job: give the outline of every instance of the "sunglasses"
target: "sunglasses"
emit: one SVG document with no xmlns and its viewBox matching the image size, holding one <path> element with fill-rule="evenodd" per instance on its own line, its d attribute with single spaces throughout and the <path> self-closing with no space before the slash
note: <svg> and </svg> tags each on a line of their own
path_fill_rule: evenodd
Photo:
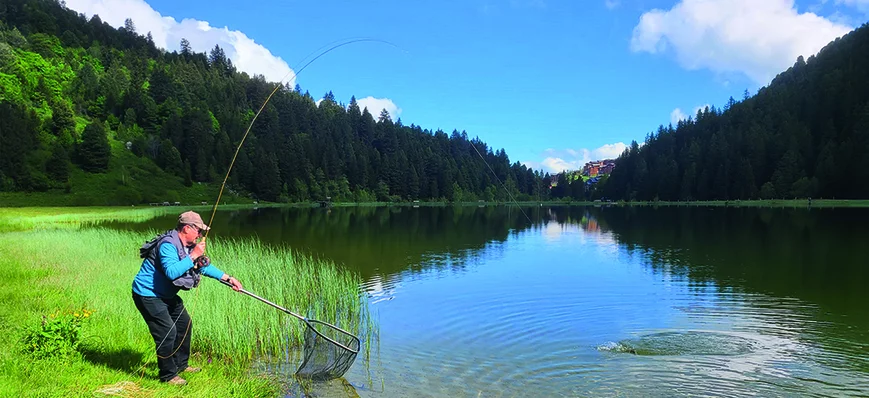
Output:
<svg viewBox="0 0 869 398">
<path fill-rule="evenodd" d="M 197 227 L 193 225 L 188 224 L 189 227 L 194 228 L 197 232 L 199 237 L 200 236 L 204 236 L 205 231 L 204 230 Z"/>
</svg>

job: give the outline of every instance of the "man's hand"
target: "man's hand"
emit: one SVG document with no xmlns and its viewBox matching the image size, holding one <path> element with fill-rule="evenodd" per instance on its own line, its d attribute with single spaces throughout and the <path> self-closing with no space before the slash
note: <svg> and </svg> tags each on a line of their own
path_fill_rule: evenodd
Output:
<svg viewBox="0 0 869 398">
<path fill-rule="evenodd" d="M 203 236 L 203 239 L 198 243 L 196 245 L 189 255 L 190 256 L 192 260 L 195 260 L 199 257 L 204 254 L 206 247 L 205 239 Z"/>
<path fill-rule="evenodd" d="M 232 289 L 236 291 L 240 291 L 243 287 L 239 280 L 226 274 L 224 274 L 224 276 L 220 279 L 227 282 L 231 284 Z"/>
<path fill-rule="evenodd" d="M 210 265 L 210 260 L 208 256 L 204 254 L 193 260 L 194 265 L 194 269 L 201 269 Z"/>
</svg>

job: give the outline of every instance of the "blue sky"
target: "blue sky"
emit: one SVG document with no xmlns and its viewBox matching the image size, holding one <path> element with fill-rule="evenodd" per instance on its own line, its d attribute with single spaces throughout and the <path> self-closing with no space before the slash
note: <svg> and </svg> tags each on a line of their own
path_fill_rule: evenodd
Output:
<svg viewBox="0 0 869 398">
<path fill-rule="evenodd" d="M 353 94 L 376 115 L 384 107 L 408 125 L 413 123 L 428 129 L 458 130 L 479 137 L 496 149 L 504 148 L 511 160 L 551 172 L 581 167 L 584 162 L 617 155 L 632 140 L 640 141 L 659 126 L 693 114 L 704 105 L 720 106 L 731 96 L 740 99 L 746 89 L 753 93 L 794 62 L 798 55 L 811 56 L 827 43 L 869 20 L 869 0 L 574 0 L 359 1 L 355 2 L 272 0 L 244 3 L 221 0 L 67 0 L 67 6 L 89 16 L 95 14 L 116 27 L 130 16 L 141 34 L 151 31 L 157 44 L 173 51 L 184 36 L 196 51 L 205 51 L 219 43 L 242 71 L 263 74 L 272 81 L 279 81 L 313 52 L 339 40 L 364 37 L 388 41 L 396 46 L 375 42 L 352 43 L 325 55 L 299 74 L 295 82 L 318 99 L 331 90 L 345 105 Z"/>
</svg>

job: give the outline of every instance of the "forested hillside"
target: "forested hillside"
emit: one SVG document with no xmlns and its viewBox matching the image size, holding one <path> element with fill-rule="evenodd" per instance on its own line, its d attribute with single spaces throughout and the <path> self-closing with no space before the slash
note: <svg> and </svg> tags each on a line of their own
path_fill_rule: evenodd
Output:
<svg viewBox="0 0 869 398">
<path fill-rule="evenodd" d="M 96 17 L 88 19 L 52 0 L 5 0 L 0 3 L 0 173 L 0 191 L 44 191 L 72 194 L 89 186 L 98 186 L 102 196 L 99 204 L 112 204 L 163 201 L 167 190 L 177 190 L 203 183 L 220 184 L 233 154 L 255 112 L 277 84 L 237 70 L 218 46 L 207 54 L 191 51 L 189 42 L 182 40 L 179 51 L 168 52 L 155 47 L 148 32 L 137 32 L 133 18 L 117 30 Z M 300 86 L 280 88 L 257 120 L 231 173 L 231 188 L 261 200 L 276 201 L 319 200 L 329 196 L 338 201 L 507 199 L 507 189 L 518 199 L 536 197 L 549 178 L 509 159 L 506 153 L 458 131 L 447 133 L 393 121 L 385 111 L 373 115 L 359 107 L 353 97 L 346 106 L 328 92 L 320 104 Z"/>
<path fill-rule="evenodd" d="M 594 193 L 565 175 L 552 176 L 531 170 L 462 131 L 434 131 L 392 120 L 386 112 L 361 110 L 353 97 L 346 105 L 327 92 L 319 102 L 300 87 L 282 86 L 257 120 L 230 176 L 230 191 L 242 196 L 270 201 L 308 201 L 330 197 L 338 201 L 397 201 L 420 200 L 455 201 L 508 200 L 508 190 L 517 200 L 567 198 L 575 199 L 692 200 L 813 197 L 834 198 L 869 198 L 869 102 L 869 32 L 865 26 L 826 46 L 818 55 L 798 61 L 755 95 L 729 101 L 721 108 L 711 107 L 674 126 L 661 126 L 640 145 L 635 142 L 617 159 L 614 171 Z M 52 0 L 3 0 L 0 13 L 0 192 L 44 192 L 61 197 L 75 197 L 74 204 L 131 204 L 178 199 L 180 192 L 198 192 L 198 197 L 208 198 L 223 178 L 238 143 L 254 114 L 277 83 L 238 71 L 219 46 L 206 53 L 195 53 L 185 39 L 177 52 L 155 48 L 148 32 L 137 32 L 133 18 L 117 30 L 95 16 L 89 19 Z"/>
<path fill-rule="evenodd" d="M 603 189 L 605 195 L 613 199 L 666 200 L 754 199 L 822 197 L 827 198 L 869 198 L 869 27 L 864 26 L 829 44 L 815 56 L 797 59 L 795 64 L 751 98 L 747 92 L 741 101 L 730 100 L 722 109 L 710 108 L 700 112 L 691 120 L 681 122 L 676 126 L 661 127 L 647 137 L 642 147 L 635 142 L 617 159 L 617 166 Z"/>
</svg>

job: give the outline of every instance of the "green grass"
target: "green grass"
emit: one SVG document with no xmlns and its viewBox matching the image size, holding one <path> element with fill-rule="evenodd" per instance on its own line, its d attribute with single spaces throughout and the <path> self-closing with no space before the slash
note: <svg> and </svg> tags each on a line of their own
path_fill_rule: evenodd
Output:
<svg viewBox="0 0 869 398">
<path fill-rule="evenodd" d="M 184 185 L 183 179 L 165 172 L 147 158 L 141 158 L 136 156 L 117 141 L 112 140 L 112 156 L 106 173 L 88 173 L 75 166 L 71 167 L 67 189 L 59 184 L 44 192 L 0 192 L 0 207 L 23 206 L 105 206 L 125 204 L 146 205 L 150 203 L 179 202 L 186 205 L 199 204 L 204 201 L 211 203 L 217 198 L 220 184 L 193 183 L 189 186 Z M 252 199 L 234 193 L 227 189 L 221 199 L 221 203 L 252 203 Z"/>
<path fill-rule="evenodd" d="M 100 396 L 99 390 L 123 388 L 130 396 L 277 396 L 287 381 L 251 371 L 253 362 L 268 357 L 286 357 L 287 350 L 301 342 L 305 323 L 206 277 L 197 289 L 181 293 L 194 323 L 191 364 L 204 367 L 204 372 L 187 376 L 190 385 L 180 387 L 158 383 L 153 341 L 130 296 L 132 278 L 139 269 L 138 247 L 152 235 L 104 229 L 39 229 L 0 233 L 0 277 L 4 282 L 0 294 L 4 304 L 0 309 L 0 370 L 0 396 L 19 396 L 23 393 L 39 396 Z M 248 290 L 304 316 L 336 324 L 361 336 L 366 343 L 376 331 L 367 312 L 367 304 L 358 291 L 359 276 L 342 271 L 331 263 L 265 247 L 255 240 L 230 240 L 209 239 L 208 252 L 215 266 L 237 277 Z M 84 339 L 76 355 L 62 359 L 34 360 L 22 351 L 20 340 L 26 328 L 55 313 L 77 311 L 83 308 L 95 311 L 85 322 L 82 329 Z M 62 220 L 112 215 L 114 209 L 89 209 L 74 216 L 65 215 L 62 209 L 27 210 L 23 215 Z M 125 217 L 146 217 L 134 211 Z"/>
<path fill-rule="evenodd" d="M 191 210 L 199 212 L 207 223 L 212 210 L 212 206 L 153 206 L 125 207 L 121 206 L 83 207 L 0 207 L 0 231 L 22 230 L 38 228 L 52 228 L 69 227 L 76 228 L 101 221 L 145 221 L 152 218 L 168 214 L 179 214 L 184 211 Z M 247 208 L 252 208 L 250 204 L 229 204 L 218 206 L 220 210 Z M 262 204 L 257 207 L 265 207 L 280 206 L 275 204 Z"/>
</svg>

